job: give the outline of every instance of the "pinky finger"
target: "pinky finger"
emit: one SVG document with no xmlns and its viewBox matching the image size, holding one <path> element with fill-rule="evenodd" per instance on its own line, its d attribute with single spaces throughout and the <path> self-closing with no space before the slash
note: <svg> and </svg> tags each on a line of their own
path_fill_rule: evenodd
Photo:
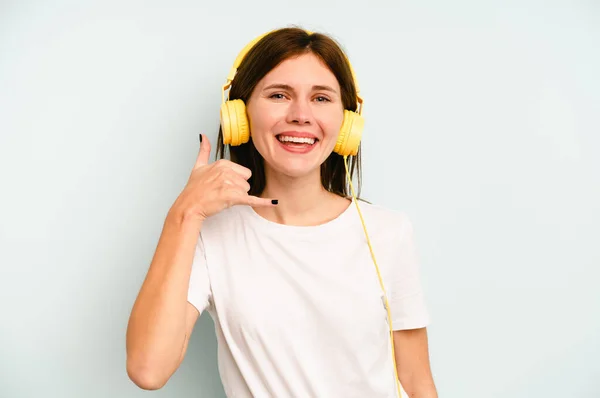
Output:
<svg viewBox="0 0 600 398">
<path fill-rule="evenodd" d="M 270 207 L 275 206 L 279 203 L 277 199 L 264 198 L 248 195 L 246 198 L 246 204 L 257 207 Z"/>
</svg>

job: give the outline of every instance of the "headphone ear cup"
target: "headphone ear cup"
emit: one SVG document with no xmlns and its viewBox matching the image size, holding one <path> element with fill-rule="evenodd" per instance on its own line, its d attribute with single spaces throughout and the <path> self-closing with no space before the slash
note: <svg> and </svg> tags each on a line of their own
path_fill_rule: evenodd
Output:
<svg viewBox="0 0 600 398">
<path fill-rule="evenodd" d="M 344 118 L 336 144 L 333 151 L 343 156 L 353 156 L 357 155 L 364 127 L 364 118 L 356 112 L 344 110 Z"/>
<path fill-rule="evenodd" d="M 227 145 L 238 146 L 249 141 L 250 134 L 249 129 L 249 125 L 244 102 L 239 99 L 227 101 L 221 105 L 220 116 L 223 138 L 223 143 Z"/>
</svg>

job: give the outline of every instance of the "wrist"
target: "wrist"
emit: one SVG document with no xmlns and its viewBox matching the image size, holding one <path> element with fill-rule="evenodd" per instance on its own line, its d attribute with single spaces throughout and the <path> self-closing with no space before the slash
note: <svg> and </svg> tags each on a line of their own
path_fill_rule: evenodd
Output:
<svg viewBox="0 0 600 398">
<path fill-rule="evenodd" d="M 169 210 L 167 216 L 167 220 L 175 224 L 182 226 L 196 227 L 199 229 L 201 225 L 204 220 L 204 218 L 196 213 L 186 208 L 181 207 L 174 204 Z"/>
</svg>

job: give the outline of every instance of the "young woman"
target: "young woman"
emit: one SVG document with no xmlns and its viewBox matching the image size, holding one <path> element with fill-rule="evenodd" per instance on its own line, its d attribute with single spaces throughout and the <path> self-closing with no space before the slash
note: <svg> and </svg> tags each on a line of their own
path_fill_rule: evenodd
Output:
<svg viewBox="0 0 600 398">
<path fill-rule="evenodd" d="M 411 224 L 406 214 L 355 200 L 351 176 L 360 173 L 361 102 L 351 66 L 338 44 L 329 36 L 288 27 L 261 36 L 242 51 L 228 77 L 229 98 L 222 107 L 217 161 L 209 164 L 210 142 L 200 134 L 200 152 L 187 184 L 170 209 L 152 263 L 132 311 L 127 332 L 127 370 L 131 379 L 143 389 L 158 389 L 164 385 L 182 362 L 195 322 L 204 310 L 214 319 L 218 340 L 219 370 L 227 397 L 328 398 L 387 398 L 399 396 L 398 379 L 410 397 L 425 398 L 437 397 L 430 369 L 426 328 L 429 319 L 422 292 Z"/>
</svg>

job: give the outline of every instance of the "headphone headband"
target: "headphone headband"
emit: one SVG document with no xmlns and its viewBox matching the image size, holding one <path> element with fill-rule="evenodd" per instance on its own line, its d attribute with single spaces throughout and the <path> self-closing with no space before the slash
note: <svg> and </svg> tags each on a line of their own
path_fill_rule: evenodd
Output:
<svg viewBox="0 0 600 398">
<path fill-rule="evenodd" d="M 227 76 L 227 80 L 222 89 L 222 102 L 225 103 L 225 91 L 230 88 L 233 81 L 237 73 L 237 70 L 249 51 L 263 38 L 276 30 L 274 30 L 265 33 L 255 38 L 242 49 L 236 58 Z M 360 91 L 357 79 L 353 67 L 346 54 L 342 51 L 349 66 L 356 90 L 356 94 L 358 106 L 358 114 L 362 114 L 363 100 L 359 93 Z M 305 30 L 307 34 L 311 35 L 313 32 Z"/>
</svg>

